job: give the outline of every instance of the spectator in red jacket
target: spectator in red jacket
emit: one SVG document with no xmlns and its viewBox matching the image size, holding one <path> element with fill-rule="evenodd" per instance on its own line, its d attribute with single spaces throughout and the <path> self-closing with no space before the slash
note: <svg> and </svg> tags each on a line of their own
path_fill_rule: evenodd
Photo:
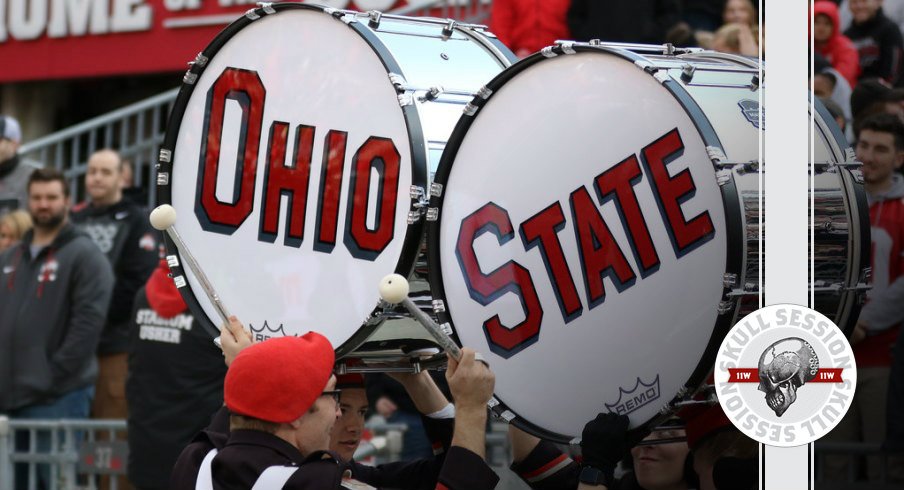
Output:
<svg viewBox="0 0 904 490">
<path fill-rule="evenodd" d="M 572 38 L 566 22 L 566 15 L 571 2 L 567 0 L 494 0 L 492 7 L 489 29 L 519 57 L 524 57 L 554 43 L 553 41 Z"/>
<path fill-rule="evenodd" d="M 843 75 L 852 87 L 855 85 L 860 74 L 859 54 L 850 39 L 841 34 L 839 27 L 839 12 L 837 7 L 833 2 L 822 0 L 815 3 L 813 7 L 814 17 L 812 33 L 813 33 L 816 52 L 822 55 L 831 63 L 833 68 Z"/>
</svg>

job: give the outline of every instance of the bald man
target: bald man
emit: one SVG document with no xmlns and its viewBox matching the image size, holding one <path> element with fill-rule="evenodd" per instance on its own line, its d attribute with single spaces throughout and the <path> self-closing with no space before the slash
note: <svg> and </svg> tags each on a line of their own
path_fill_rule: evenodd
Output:
<svg viewBox="0 0 904 490">
<path fill-rule="evenodd" d="M 90 156 L 84 185 L 90 200 L 76 206 L 72 213 L 72 221 L 91 237 L 93 241 L 107 257 L 115 272 L 115 284 L 107 318 L 97 351 L 99 370 L 92 412 L 93 418 L 127 418 L 125 383 L 127 373 L 127 354 L 129 339 L 129 320 L 136 292 L 147 281 L 157 264 L 159 239 L 156 231 L 151 229 L 145 211 L 135 203 L 123 198 L 122 159 L 116 151 L 103 148 Z"/>
</svg>

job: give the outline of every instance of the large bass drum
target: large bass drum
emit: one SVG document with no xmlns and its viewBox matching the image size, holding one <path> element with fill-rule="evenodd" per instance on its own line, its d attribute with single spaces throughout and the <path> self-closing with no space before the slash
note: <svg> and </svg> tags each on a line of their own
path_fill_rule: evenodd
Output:
<svg viewBox="0 0 904 490">
<path fill-rule="evenodd" d="M 760 108 L 761 66 L 748 58 L 659 46 L 561 42 L 517 63 L 497 76 L 475 97 L 454 130 L 436 176 L 438 194 L 430 202 L 437 219 L 428 225 L 429 273 L 438 315 L 463 345 L 473 347 L 488 360 L 496 375 L 496 393 L 491 403 L 498 416 L 535 435 L 565 442 L 580 434 L 585 423 L 604 411 L 627 414 L 635 431 L 659 421 L 700 384 L 712 368 L 717 349 L 729 327 L 747 311 L 758 306 L 761 168 L 758 149 L 764 121 Z M 817 279 L 829 282 L 817 298 L 817 307 L 845 326 L 856 318 L 855 288 L 866 261 L 862 228 L 863 196 L 844 162 L 843 142 L 827 131 L 821 142 L 825 161 L 820 175 L 817 220 L 831 220 L 831 245 L 824 233 L 816 233 Z"/>
<path fill-rule="evenodd" d="M 191 64 L 175 104 L 158 166 L 158 201 L 172 205 L 178 212 L 176 228 L 225 303 L 259 338 L 322 331 L 337 348 L 337 355 L 372 359 L 375 364 L 395 359 L 410 367 L 409 358 L 421 359 L 439 351 L 415 322 L 380 307 L 377 286 L 383 276 L 392 271 L 409 276 L 423 244 L 423 219 L 429 184 L 447 140 L 464 106 L 481 86 L 512 62 L 513 54 L 481 27 L 440 20 L 343 11 L 298 3 L 261 4 L 225 29 Z M 191 270 L 178 267 L 173 272 L 186 300 L 206 327 L 218 330 L 220 319 Z M 430 306 L 429 291 L 413 291 Z M 361 346 L 379 330 L 380 334 L 367 348 Z"/>
</svg>

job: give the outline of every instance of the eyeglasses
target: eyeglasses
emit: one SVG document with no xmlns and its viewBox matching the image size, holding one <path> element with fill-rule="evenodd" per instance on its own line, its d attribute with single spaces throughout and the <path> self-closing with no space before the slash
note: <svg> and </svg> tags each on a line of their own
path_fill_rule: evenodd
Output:
<svg viewBox="0 0 904 490">
<path fill-rule="evenodd" d="M 342 390 L 338 390 L 324 391 L 322 392 L 321 396 L 331 396 L 334 400 L 337 405 L 338 405 L 340 401 L 340 397 Z"/>
</svg>

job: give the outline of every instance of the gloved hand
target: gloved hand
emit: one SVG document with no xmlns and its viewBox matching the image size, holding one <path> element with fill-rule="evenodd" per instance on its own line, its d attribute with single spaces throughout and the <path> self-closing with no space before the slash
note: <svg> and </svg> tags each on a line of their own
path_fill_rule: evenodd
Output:
<svg viewBox="0 0 904 490">
<path fill-rule="evenodd" d="M 626 440 L 626 436 L 629 424 L 629 418 L 624 415 L 619 415 L 612 413 L 599 413 L 596 418 L 586 424 L 582 433 L 581 447 L 584 465 L 593 467 L 602 471 L 611 479 L 617 464 L 630 449 Z"/>
</svg>

